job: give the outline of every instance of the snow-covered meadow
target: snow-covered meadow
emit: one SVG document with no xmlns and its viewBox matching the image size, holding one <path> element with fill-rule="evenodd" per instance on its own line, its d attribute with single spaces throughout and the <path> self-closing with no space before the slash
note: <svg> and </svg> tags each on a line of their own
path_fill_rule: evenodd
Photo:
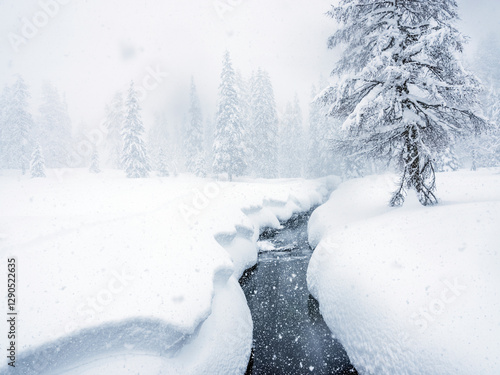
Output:
<svg viewBox="0 0 500 375">
<path fill-rule="evenodd" d="M 231 183 L 182 175 L 175 177 L 140 179 L 126 179 L 121 171 L 108 170 L 98 175 L 89 174 L 87 170 L 48 170 L 46 179 L 31 179 L 6 170 L 0 177 L 0 239 L 2 262 L 16 256 L 19 277 L 18 288 L 19 374 L 51 374 L 67 372 L 74 374 L 153 374 L 168 373 L 191 374 L 243 374 L 248 362 L 252 340 L 252 321 L 245 298 L 237 281 L 244 269 L 254 265 L 258 256 L 256 243 L 261 227 L 279 227 L 279 221 L 288 219 L 295 212 L 306 211 L 322 202 L 339 181 L 333 177 L 313 181 L 300 179 L 264 181 L 241 180 Z"/>
<path fill-rule="evenodd" d="M 321 312 L 334 334 L 343 344 L 352 362 L 361 375 L 406 374 L 462 375 L 479 374 L 495 375 L 500 373 L 500 235 L 500 169 L 484 169 L 477 172 L 463 171 L 437 174 L 440 204 L 433 207 L 422 207 L 415 196 L 409 196 L 403 208 L 390 208 L 387 204 L 397 176 L 389 174 L 353 180 L 343 183 L 332 194 L 328 202 L 314 212 L 309 223 L 309 240 L 315 251 L 308 268 L 308 285 L 312 294 L 319 299 Z"/>
<path fill-rule="evenodd" d="M 218 181 L 187 176 L 126 180 L 120 172 L 110 170 L 92 176 L 85 170 L 49 170 L 47 179 L 28 179 L 6 170 L 0 177 L 0 229 L 2 260 L 16 256 L 19 270 L 19 374 L 131 374 L 135 373 L 222 374 L 243 373 L 248 362 L 252 338 L 252 320 L 238 280 L 244 270 L 256 263 L 258 233 L 264 227 L 279 227 L 279 222 L 323 202 L 340 181 L 336 178 L 312 179 Z M 313 214 L 309 224 L 309 241 L 315 251 L 307 273 L 310 292 L 318 299 L 324 319 L 343 346 L 360 374 L 497 374 L 500 368 L 498 360 L 500 325 L 499 271 L 500 170 L 486 168 L 477 172 L 462 171 L 438 174 L 440 205 L 423 208 L 413 195 L 401 209 L 386 206 L 396 179 L 391 173 L 343 182 Z"/>
</svg>

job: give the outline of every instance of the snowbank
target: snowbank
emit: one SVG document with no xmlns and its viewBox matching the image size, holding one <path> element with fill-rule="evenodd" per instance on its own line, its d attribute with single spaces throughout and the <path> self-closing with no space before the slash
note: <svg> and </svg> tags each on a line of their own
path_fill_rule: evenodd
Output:
<svg viewBox="0 0 500 375">
<path fill-rule="evenodd" d="M 186 176 L 131 180 L 111 170 L 99 175 L 74 171 L 50 171 L 47 180 L 0 176 L 0 253 L 4 269 L 8 257 L 16 257 L 19 279 L 17 286 L 17 310 L 19 314 L 17 372 L 24 374 L 80 373 L 85 374 L 156 374 L 163 373 L 196 374 L 202 372 L 213 374 L 243 373 L 247 365 L 252 339 L 252 321 L 245 298 L 237 282 L 244 269 L 254 264 L 257 258 L 256 241 L 261 227 L 279 225 L 279 221 L 296 211 L 302 211 L 322 202 L 335 183 L 332 179 L 312 181 L 301 180 L 220 182 Z"/>
<path fill-rule="evenodd" d="M 403 208 L 391 208 L 387 206 L 396 178 L 390 175 L 369 177 L 343 183 L 331 196 L 329 201 L 314 212 L 309 223 L 309 237 L 311 245 L 316 246 L 308 271 L 308 285 L 311 292 L 320 302 L 321 311 L 328 325 L 344 346 L 352 362 L 360 374 L 411 374 L 460 375 L 481 374 L 496 375 L 500 373 L 500 292 L 500 175 L 498 170 L 484 170 L 477 172 L 461 171 L 437 175 L 438 194 L 442 201 L 438 206 L 426 208 L 418 204 L 416 196 L 411 196 Z"/>
</svg>

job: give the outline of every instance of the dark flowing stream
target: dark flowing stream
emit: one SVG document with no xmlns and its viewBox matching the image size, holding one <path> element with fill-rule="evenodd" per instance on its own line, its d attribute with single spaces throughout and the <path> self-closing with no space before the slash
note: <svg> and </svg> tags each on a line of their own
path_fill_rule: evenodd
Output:
<svg viewBox="0 0 500 375">
<path fill-rule="evenodd" d="M 258 262 L 254 268 L 247 270 L 240 280 L 250 308 L 254 324 L 252 356 L 246 374 L 259 375 L 328 374 L 357 375 L 342 345 L 333 338 L 319 311 L 319 304 L 308 292 L 306 278 L 307 266 L 312 253 L 307 240 L 307 222 L 311 212 L 294 217 L 283 225 L 282 230 L 267 230 L 260 237 L 259 242 L 261 249 Z"/>
</svg>

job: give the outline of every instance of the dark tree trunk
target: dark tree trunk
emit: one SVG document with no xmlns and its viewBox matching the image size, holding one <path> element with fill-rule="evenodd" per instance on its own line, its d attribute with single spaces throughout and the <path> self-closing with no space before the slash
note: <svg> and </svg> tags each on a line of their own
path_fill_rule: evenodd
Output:
<svg viewBox="0 0 500 375">
<path fill-rule="evenodd" d="M 471 171 L 476 171 L 477 169 L 477 136 L 475 135 L 473 140 L 472 143 L 471 158 L 472 160 Z"/>
<path fill-rule="evenodd" d="M 434 194 L 435 186 L 435 175 L 432 160 L 420 152 L 417 142 L 417 130 L 414 125 L 406 131 L 403 135 L 405 139 L 405 148 L 403 156 L 403 173 L 399 188 L 394 194 L 390 202 L 390 206 L 402 206 L 404 202 L 408 189 L 415 189 L 420 203 L 425 206 L 437 204 L 437 199 Z"/>
<path fill-rule="evenodd" d="M 410 134 L 406 138 L 406 142 L 407 156 L 405 162 L 406 167 L 408 171 L 408 188 L 414 188 L 419 194 L 423 189 L 423 183 L 421 174 L 420 165 L 421 161 L 418 147 L 415 141 L 417 135 L 416 130 L 413 126 L 409 131 Z"/>
</svg>

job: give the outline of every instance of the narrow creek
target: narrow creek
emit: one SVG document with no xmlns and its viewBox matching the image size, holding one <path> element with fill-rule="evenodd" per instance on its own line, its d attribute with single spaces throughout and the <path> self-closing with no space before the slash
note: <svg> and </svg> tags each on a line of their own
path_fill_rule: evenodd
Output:
<svg viewBox="0 0 500 375">
<path fill-rule="evenodd" d="M 258 263 L 254 268 L 247 270 L 240 280 L 250 308 L 254 324 L 252 356 L 246 374 L 258 375 L 265 374 L 279 375 L 312 374 L 319 375 L 328 374 L 357 375 L 342 345 L 333 338 L 320 313 L 318 303 L 308 292 L 306 279 L 307 267 L 312 253 L 307 240 L 307 222 L 312 211 L 294 217 L 283 225 L 283 229 L 265 231 L 259 238 L 260 249 Z"/>
</svg>

